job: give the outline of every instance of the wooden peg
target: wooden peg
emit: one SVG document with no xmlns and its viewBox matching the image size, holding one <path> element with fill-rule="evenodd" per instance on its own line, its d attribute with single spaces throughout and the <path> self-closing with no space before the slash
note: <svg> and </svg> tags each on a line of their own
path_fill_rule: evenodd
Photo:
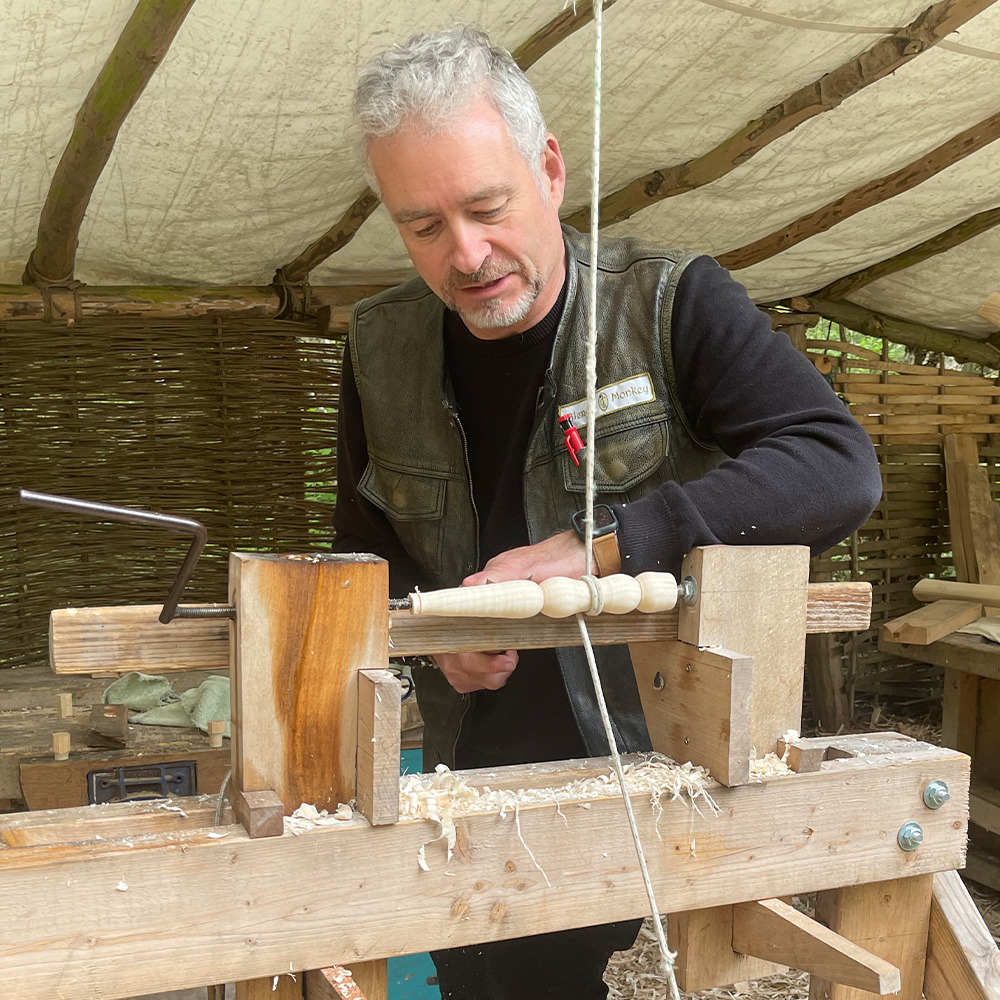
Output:
<svg viewBox="0 0 1000 1000">
<path fill-rule="evenodd" d="M 73 696 L 72 692 L 62 692 L 57 695 L 58 710 L 58 718 L 72 718 L 73 714 Z"/>
<path fill-rule="evenodd" d="M 207 729 L 209 737 L 210 747 L 215 748 L 221 748 L 223 745 L 223 738 L 227 724 L 226 720 L 212 720 L 207 723 Z"/>
<path fill-rule="evenodd" d="M 59 731 L 53 733 L 52 738 L 53 755 L 55 760 L 60 761 L 68 760 L 70 748 L 70 732 Z"/>
<path fill-rule="evenodd" d="M 358 686 L 357 806 L 373 826 L 397 823 L 399 816 L 400 729 L 402 687 L 398 678 L 386 669 L 363 669 L 359 671 Z"/>
</svg>

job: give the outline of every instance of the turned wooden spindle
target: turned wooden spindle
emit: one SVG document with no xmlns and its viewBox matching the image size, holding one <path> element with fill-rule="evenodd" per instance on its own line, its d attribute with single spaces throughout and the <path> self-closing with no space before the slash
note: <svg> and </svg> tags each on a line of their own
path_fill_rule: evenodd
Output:
<svg viewBox="0 0 1000 1000">
<path fill-rule="evenodd" d="M 597 599 L 586 579 L 554 577 L 537 584 L 531 581 L 515 581 L 472 587 L 463 587 L 410 595 L 413 615 L 469 616 L 519 619 L 533 617 L 540 614 L 553 618 L 563 618 L 582 613 L 594 613 L 625 614 L 638 609 L 645 613 L 669 610 L 676 605 L 678 584 L 672 574 L 647 572 L 635 578 L 621 573 L 593 581 L 600 595 Z"/>
</svg>

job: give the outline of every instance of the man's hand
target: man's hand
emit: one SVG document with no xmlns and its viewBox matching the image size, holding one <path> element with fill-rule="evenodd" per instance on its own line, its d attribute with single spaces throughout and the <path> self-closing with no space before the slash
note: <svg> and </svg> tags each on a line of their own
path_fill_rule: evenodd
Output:
<svg viewBox="0 0 1000 1000">
<path fill-rule="evenodd" d="M 534 545 L 516 548 L 500 554 L 489 560 L 481 571 L 466 578 L 463 582 L 463 586 L 477 586 L 489 582 L 493 583 L 528 579 L 539 582 L 554 576 L 562 576 L 578 579 L 585 573 L 585 546 L 573 530 L 567 530 Z"/>
<path fill-rule="evenodd" d="M 497 690 L 505 685 L 518 662 L 518 654 L 515 649 L 499 653 L 470 652 L 435 654 L 433 659 L 451 685 L 458 693 L 464 694 L 479 690 Z"/>
</svg>

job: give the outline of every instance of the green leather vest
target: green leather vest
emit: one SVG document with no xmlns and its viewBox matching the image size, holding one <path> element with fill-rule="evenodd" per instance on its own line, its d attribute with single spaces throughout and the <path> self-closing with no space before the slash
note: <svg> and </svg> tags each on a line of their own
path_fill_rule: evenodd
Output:
<svg viewBox="0 0 1000 1000">
<path fill-rule="evenodd" d="M 386 514 L 404 548 L 436 588 L 454 586 L 479 567 L 478 528 L 461 425 L 451 403 L 443 349 L 444 305 L 421 279 L 416 279 L 357 304 L 349 327 L 350 347 L 369 451 L 369 463 L 357 488 Z M 596 423 L 595 482 L 599 503 L 625 503 L 639 499 L 665 481 L 685 481 L 699 477 L 717 464 L 721 454 L 708 443 L 697 440 L 678 404 L 670 338 L 673 298 L 682 270 L 696 254 L 665 249 L 629 238 L 603 240 L 599 248 L 597 383 L 606 392 Z M 590 240 L 564 226 L 568 291 L 523 465 L 525 514 L 532 543 L 568 528 L 572 514 L 584 506 L 585 468 L 572 463 L 556 420 L 561 408 L 586 399 L 585 371 L 590 272 Z M 454 746 L 469 698 L 457 694 L 437 670 L 423 669 L 414 677 L 425 726 L 425 769 L 439 760 L 454 766 Z M 603 647 L 598 662 L 621 750 L 646 749 L 648 738 L 626 647 Z M 590 754 L 609 753 L 581 649 L 559 649 L 559 659 L 576 719 Z M 581 431 L 590 444 L 589 428 Z"/>
</svg>

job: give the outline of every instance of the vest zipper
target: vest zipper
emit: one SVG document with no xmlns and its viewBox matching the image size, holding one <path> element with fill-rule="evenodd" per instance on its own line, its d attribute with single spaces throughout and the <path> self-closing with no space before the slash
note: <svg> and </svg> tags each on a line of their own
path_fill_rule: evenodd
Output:
<svg viewBox="0 0 1000 1000">
<path fill-rule="evenodd" d="M 461 439 L 471 505 L 474 517 L 475 537 L 475 557 L 473 572 L 479 571 L 480 553 L 480 524 L 478 510 L 474 496 L 473 483 L 466 436 L 456 408 L 450 405 L 448 407 Z M 464 722 L 472 707 L 474 696 L 473 692 L 463 696 L 464 708 L 456 727 L 450 755 L 453 768 L 457 766 L 456 756 Z"/>
</svg>

